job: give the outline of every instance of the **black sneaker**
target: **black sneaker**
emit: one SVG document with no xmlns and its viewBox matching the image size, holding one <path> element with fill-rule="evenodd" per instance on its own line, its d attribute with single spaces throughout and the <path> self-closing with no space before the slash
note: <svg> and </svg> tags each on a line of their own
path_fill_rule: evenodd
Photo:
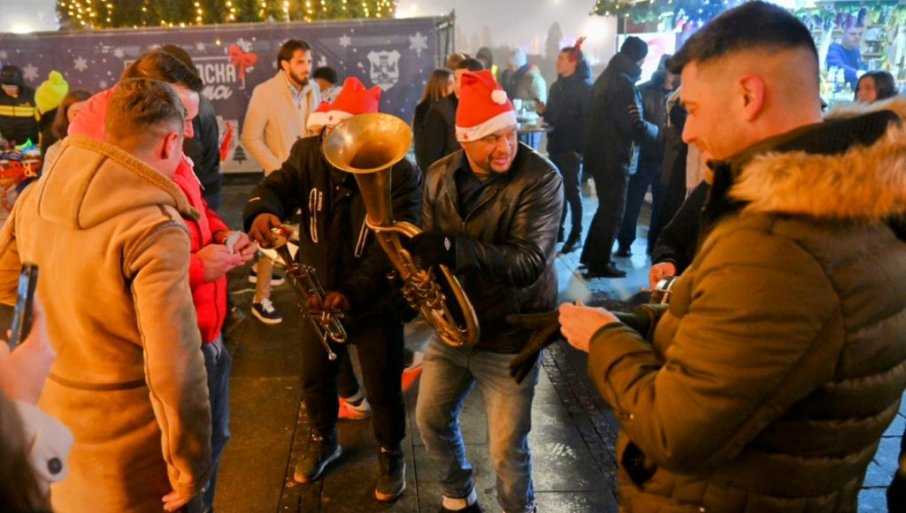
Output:
<svg viewBox="0 0 906 513">
<path fill-rule="evenodd" d="M 615 253 L 616 257 L 626 258 L 631 257 L 633 253 L 632 252 L 630 248 L 631 247 L 620 245 Z"/>
<path fill-rule="evenodd" d="M 295 465 L 293 478 L 296 482 L 303 483 L 308 483 L 320 478 L 326 467 L 332 462 L 339 458 L 342 452 L 341 448 L 337 441 L 335 434 L 326 437 L 313 432 L 309 437 L 308 444 L 301 457 Z"/>
<path fill-rule="evenodd" d="M 268 298 L 264 298 L 261 302 L 252 302 L 252 314 L 262 322 L 266 324 L 277 324 L 281 323 L 283 319 L 281 314 L 276 309 Z"/>
<path fill-rule="evenodd" d="M 565 243 L 561 248 L 561 253 L 568 254 L 583 246 L 582 245 L 581 234 L 573 232 L 567 239 Z"/>
<path fill-rule="evenodd" d="M 586 279 L 605 278 L 622 278 L 626 276 L 626 272 L 619 269 L 611 262 L 602 267 L 587 267 L 587 272 L 582 276 Z"/>
<path fill-rule="evenodd" d="M 405 473 L 406 467 L 402 451 L 382 448 L 379 451 L 379 474 L 375 490 L 375 496 L 378 501 L 387 502 L 395 501 L 404 491 L 406 487 Z"/>
</svg>

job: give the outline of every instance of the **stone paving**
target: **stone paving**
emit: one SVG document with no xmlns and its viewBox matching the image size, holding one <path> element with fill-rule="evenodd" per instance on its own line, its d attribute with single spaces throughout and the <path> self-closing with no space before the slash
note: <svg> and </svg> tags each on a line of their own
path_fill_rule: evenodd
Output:
<svg viewBox="0 0 906 513">
<path fill-rule="evenodd" d="M 441 494 L 411 414 L 405 448 L 407 468 L 407 488 L 402 498 L 389 506 L 373 500 L 377 448 L 369 421 L 341 421 L 338 429 L 344 456 L 331 466 L 323 479 L 305 486 L 292 482 L 292 466 L 307 432 L 306 416 L 299 400 L 299 351 L 295 340 L 299 324 L 291 291 L 285 286 L 275 287 L 272 300 L 285 317 L 283 324 L 267 327 L 250 316 L 229 334 L 228 346 L 233 353 L 232 400 L 232 440 L 223 458 L 216 504 L 218 513 L 333 513 L 390 511 L 402 513 L 437 512 Z M 534 478 L 540 513 L 616 513 L 614 442 L 619 428 L 608 407 L 602 402 L 585 376 L 585 356 L 559 342 L 546 352 L 535 401 L 530 442 L 533 450 Z M 646 283 L 649 263 L 644 255 L 644 232 L 633 247 L 634 256 L 616 262 L 630 273 L 625 280 L 584 280 L 578 272 L 578 252 L 557 257 L 561 300 L 610 305 L 643 301 L 640 290 Z M 500 513 L 494 493 L 494 477 L 487 454 L 487 426 L 479 393 L 472 394 L 461 415 L 468 456 L 474 467 L 480 503 L 487 513 Z M 900 437 L 906 424 L 902 411 L 885 435 L 877 455 L 866 475 L 859 512 L 885 512 L 884 489 L 896 465 Z M 225 188 L 223 216 L 232 227 L 240 227 L 241 210 L 253 181 L 231 178 Z M 230 273 L 232 299 L 247 312 L 254 287 L 246 281 L 247 268 Z M 416 350 L 423 348 L 431 331 L 423 322 L 407 325 L 407 345 Z M 594 198 L 585 198 L 586 228 L 597 204 Z M 417 396 L 417 386 L 406 393 L 407 408 L 412 414 Z"/>
</svg>

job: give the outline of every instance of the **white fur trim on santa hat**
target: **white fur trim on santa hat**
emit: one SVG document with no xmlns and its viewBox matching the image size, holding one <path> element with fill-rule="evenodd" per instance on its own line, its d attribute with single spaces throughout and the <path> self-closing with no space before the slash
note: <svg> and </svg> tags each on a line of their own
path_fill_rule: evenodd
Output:
<svg viewBox="0 0 906 513">
<path fill-rule="evenodd" d="M 491 98 L 493 102 L 499 105 L 503 105 L 507 100 L 507 92 L 501 89 L 497 89 L 492 91 Z"/>
<path fill-rule="evenodd" d="M 511 109 L 489 119 L 482 123 L 472 127 L 464 127 L 456 126 L 455 129 L 457 142 L 468 142 L 477 140 L 490 134 L 502 129 L 517 125 L 516 113 Z"/>
<path fill-rule="evenodd" d="M 334 127 L 340 122 L 352 116 L 353 115 L 345 111 L 333 110 L 328 112 L 315 112 L 309 115 L 307 126 L 310 129 L 314 129 L 326 126 L 330 127 Z"/>
</svg>

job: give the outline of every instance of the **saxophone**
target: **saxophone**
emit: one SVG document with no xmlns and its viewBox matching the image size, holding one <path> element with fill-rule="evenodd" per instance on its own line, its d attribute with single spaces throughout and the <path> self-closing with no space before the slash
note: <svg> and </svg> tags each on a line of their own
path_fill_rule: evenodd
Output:
<svg viewBox="0 0 906 513">
<path fill-rule="evenodd" d="M 404 121 L 390 114 L 370 113 L 357 115 L 340 122 L 324 139 L 322 148 L 324 157 L 334 168 L 354 174 L 366 208 L 366 224 L 374 233 L 380 245 L 387 255 L 398 276 L 403 282 L 403 294 L 409 304 L 421 313 L 443 342 L 454 347 L 469 346 L 477 342 L 480 335 L 477 316 L 472 305 L 454 274 L 445 265 L 438 266 L 458 307 L 462 321 L 457 320 L 439 284 L 430 269 L 420 269 L 401 241 L 401 237 L 413 238 L 422 231 L 411 223 L 393 221 L 391 197 L 391 167 L 407 155 L 412 139 L 412 132 Z"/>
</svg>

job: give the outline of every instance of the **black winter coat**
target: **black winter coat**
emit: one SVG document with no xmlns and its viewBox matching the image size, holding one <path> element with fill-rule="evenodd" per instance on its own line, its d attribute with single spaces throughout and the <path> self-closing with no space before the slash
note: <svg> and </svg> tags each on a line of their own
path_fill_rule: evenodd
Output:
<svg viewBox="0 0 906 513">
<path fill-rule="evenodd" d="M 476 347 L 501 353 L 515 353 L 522 349 L 529 338 L 529 333 L 514 328 L 504 321 L 508 314 L 550 311 L 557 305 L 557 276 L 554 267 L 556 239 L 562 212 L 563 193 L 561 176 L 552 163 L 524 144 L 520 143 L 510 171 L 484 189 L 473 212 L 463 219 L 458 209 L 459 199 L 455 175 L 463 166 L 464 153 L 459 151 L 434 164 L 426 175 L 425 194 L 422 211 L 422 227 L 426 232 L 435 231 L 455 236 L 456 265 L 455 272 L 477 312 L 482 334 Z M 466 163 L 464 172 L 471 172 Z"/>
<path fill-rule="evenodd" d="M 201 96 L 198 115 L 193 121 L 194 138 L 184 140 L 184 153 L 190 157 L 194 164 L 194 171 L 203 188 L 203 195 L 207 197 L 221 190 L 222 177 L 220 166 L 219 131 L 215 112 L 212 104 L 206 97 Z"/>
<path fill-rule="evenodd" d="M 460 146 L 455 136 L 455 117 L 458 104 L 458 99 L 455 94 L 451 94 L 446 97 L 431 104 L 428 110 L 420 136 L 416 134 L 415 150 L 416 162 L 421 170 L 426 170 L 433 164 L 442 158 L 460 149 Z"/>
<path fill-rule="evenodd" d="M 575 73 L 568 77 L 560 77 L 551 85 L 545 112 L 541 115 L 552 128 L 548 135 L 548 142 L 547 149 L 550 154 L 560 154 L 574 152 L 580 155 L 584 152 L 586 127 L 591 89 L 591 70 L 586 60 L 578 63 Z"/>
<path fill-rule="evenodd" d="M 644 113 L 641 96 L 634 84 L 640 76 L 641 69 L 623 53 L 617 53 L 611 60 L 606 68 L 593 84 L 589 106 L 584 157 L 584 164 L 592 173 L 609 175 L 615 172 L 634 174 L 637 166 L 638 152 L 638 144 L 645 140 L 655 140 L 658 135 L 658 127 L 642 119 L 639 123 L 633 122 L 626 108 L 634 104 L 643 115 Z"/>
<path fill-rule="evenodd" d="M 659 166 L 664 157 L 665 145 L 665 127 L 667 123 L 667 110 L 666 105 L 667 93 L 661 85 L 663 78 L 657 74 L 651 80 L 639 86 L 639 91 L 642 98 L 644 119 L 657 127 L 657 137 L 650 139 L 646 138 L 641 141 L 639 156 L 641 162 L 651 163 Z"/>
<path fill-rule="evenodd" d="M 324 289 L 343 292 L 350 301 L 352 309 L 346 322 L 389 313 L 388 294 L 392 288 L 386 276 L 392 269 L 388 258 L 365 223 L 366 211 L 354 175 L 331 168 L 320 152 L 322 136 L 314 136 L 297 140 L 288 158 L 279 169 L 271 173 L 255 188 L 243 213 L 245 229 L 249 230 L 256 216 L 263 213 L 273 214 L 282 219 L 290 217 L 297 209 L 301 209 L 299 260 L 315 268 Z M 393 215 L 395 220 L 417 223 L 421 201 L 421 175 L 408 159 L 403 159 L 391 169 Z"/>
</svg>

